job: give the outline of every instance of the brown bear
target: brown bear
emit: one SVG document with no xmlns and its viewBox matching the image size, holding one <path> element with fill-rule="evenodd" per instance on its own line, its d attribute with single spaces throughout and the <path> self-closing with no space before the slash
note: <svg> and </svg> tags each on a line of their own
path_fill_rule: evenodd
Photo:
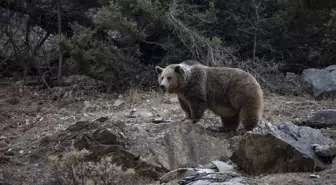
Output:
<svg viewBox="0 0 336 185">
<path fill-rule="evenodd" d="M 263 92 L 260 85 L 254 77 L 249 73 L 237 68 L 221 67 L 210 67 L 203 65 L 197 61 L 192 60 L 188 60 L 178 64 L 172 64 L 164 68 L 157 66 L 156 65 L 155 70 L 158 75 L 158 80 L 161 89 L 167 92 L 176 94 L 180 105 L 186 114 L 186 118 L 182 120 L 189 119 L 194 123 L 198 122 L 203 117 L 205 110 L 209 109 L 216 115 L 220 117 L 222 122 L 222 126 L 217 128 L 218 131 L 236 131 L 240 123 L 243 125 L 246 131 L 251 130 L 259 124 L 263 114 L 264 103 L 263 100 Z"/>
</svg>

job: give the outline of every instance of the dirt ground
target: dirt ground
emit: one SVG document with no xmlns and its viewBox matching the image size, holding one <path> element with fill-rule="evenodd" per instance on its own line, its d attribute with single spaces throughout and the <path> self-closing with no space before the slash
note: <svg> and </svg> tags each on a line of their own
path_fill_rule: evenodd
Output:
<svg viewBox="0 0 336 185">
<path fill-rule="evenodd" d="M 103 116 L 107 116 L 111 119 L 119 119 L 135 107 L 143 107 L 161 115 L 172 115 L 183 116 L 175 98 L 169 97 L 165 97 L 162 93 L 153 91 L 149 92 L 143 92 L 135 88 L 121 95 L 117 94 L 99 92 L 93 89 L 87 90 L 73 90 L 64 97 L 58 100 L 53 100 L 51 94 L 45 89 L 39 89 L 33 86 L 25 86 L 22 81 L 16 82 L 8 80 L 1 80 L 0 86 L 0 184 L 45 184 L 47 180 L 44 174 L 46 169 L 43 164 L 36 155 L 32 155 L 39 146 L 39 140 L 43 137 L 57 132 L 66 128 L 71 124 L 77 121 L 84 120 L 93 120 Z M 265 93 L 265 112 L 264 118 L 272 122 L 283 121 L 296 121 L 305 120 L 312 112 L 323 109 L 331 108 L 335 108 L 336 100 L 314 101 L 309 95 L 291 96 L 281 96 L 269 93 Z M 295 173 L 293 174 L 278 174 L 261 177 L 251 177 L 256 184 L 288 185 L 307 184 L 336 184 L 336 173 L 332 171 L 321 172 L 321 178 L 317 179 L 310 179 L 308 174 Z M 330 136 L 336 138 L 336 133 L 334 129 L 325 129 L 324 132 Z M 119 106 L 114 105 L 117 98 L 125 102 Z M 204 119 L 210 119 L 211 115 L 208 113 Z"/>
</svg>

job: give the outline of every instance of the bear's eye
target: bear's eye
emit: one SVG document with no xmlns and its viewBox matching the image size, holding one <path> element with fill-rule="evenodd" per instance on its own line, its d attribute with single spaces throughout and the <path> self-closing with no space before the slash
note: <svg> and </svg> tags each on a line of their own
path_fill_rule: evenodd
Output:
<svg viewBox="0 0 336 185">
<path fill-rule="evenodd" d="M 163 78 L 165 77 L 161 77 L 161 80 L 165 79 Z"/>
<path fill-rule="evenodd" d="M 168 80 L 171 80 L 172 77 L 167 77 Z"/>
</svg>

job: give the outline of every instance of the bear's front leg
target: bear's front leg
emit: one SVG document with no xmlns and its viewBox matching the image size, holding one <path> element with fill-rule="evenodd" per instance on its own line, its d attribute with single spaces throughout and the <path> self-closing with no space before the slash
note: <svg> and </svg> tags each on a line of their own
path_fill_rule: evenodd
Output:
<svg viewBox="0 0 336 185">
<path fill-rule="evenodd" d="M 191 118 L 191 114 L 190 110 L 189 105 L 186 101 L 179 97 L 178 96 L 178 101 L 182 109 L 185 113 L 186 114 L 185 117 L 179 122 L 183 122 L 186 121 L 186 120 Z"/>
<path fill-rule="evenodd" d="M 194 123 L 194 124 L 198 122 L 203 116 L 206 109 L 206 105 L 203 103 L 195 101 L 195 102 L 190 103 L 191 119 L 192 123 Z"/>
</svg>

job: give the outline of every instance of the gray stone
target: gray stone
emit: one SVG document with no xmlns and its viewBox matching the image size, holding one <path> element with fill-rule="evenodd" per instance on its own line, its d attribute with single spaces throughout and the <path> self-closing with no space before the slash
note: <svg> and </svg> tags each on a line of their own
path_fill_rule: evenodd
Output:
<svg viewBox="0 0 336 185">
<path fill-rule="evenodd" d="M 312 146 L 314 151 L 316 154 L 317 155 L 321 157 L 332 157 L 336 156 L 336 145 L 334 144 L 321 145 L 317 144 L 313 144 Z"/>
<path fill-rule="evenodd" d="M 172 120 L 161 117 L 154 117 L 152 120 L 153 123 L 165 123 L 172 122 Z"/>
<path fill-rule="evenodd" d="M 127 117 L 134 118 L 138 117 L 147 118 L 152 117 L 153 115 L 150 111 L 144 108 L 136 108 L 132 110 L 131 110 L 129 115 L 127 115 Z"/>
<path fill-rule="evenodd" d="M 318 157 L 313 149 L 312 144 L 318 144 L 322 145 L 332 143 L 332 140 L 323 136 L 319 130 L 303 126 L 298 126 L 292 123 L 280 123 L 272 126 L 270 123 L 266 123 L 259 126 L 252 131 L 246 133 L 241 140 L 237 149 L 233 154 L 232 158 L 230 159 L 246 172 L 250 174 L 280 173 L 291 172 L 309 172 L 322 170 L 326 168 L 330 165 L 325 163 Z"/>
<path fill-rule="evenodd" d="M 232 166 L 221 161 L 213 161 L 212 164 L 214 164 L 216 168 L 215 169 L 203 168 L 180 168 L 169 172 L 164 175 L 160 179 L 160 183 L 167 183 L 172 181 L 177 180 L 179 185 L 234 185 L 232 184 L 239 185 L 243 185 L 243 180 L 240 174 L 236 172 Z"/>
<path fill-rule="evenodd" d="M 327 98 L 335 98 L 336 96 L 336 65 L 333 65 L 323 69 L 307 69 L 302 72 L 302 76 L 303 88 L 310 93 L 317 99 Z"/>
<path fill-rule="evenodd" d="M 124 105 L 124 102 L 126 101 L 122 100 L 119 99 L 115 101 L 112 106 L 117 107 L 121 106 L 123 103 Z"/>
<path fill-rule="evenodd" d="M 171 170 L 187 166 L 193 167 L 197 164 L 206 164 L 210 161 L 217 160 L 222 156 L 225 158 L 229 158 L 232 154 L 232 152 L 229 148 L 229 141 L 225 139 L 225 135 L 220 135 L 215 137 L 213 133 L 196 124 L 171 122 L 172 123 L 150 124 L 140 124 L 134 125 L 125 129 L 125 134 L 132 142 L 131 146 L 132 150 L 142 154 L 142 157 L 148 161 L 152 161 L 161 165 L 169 170 Z"/>
<path fill-rule="evenodd" d="M 320 128 L 325 127 L 336 126 L 336 109 L 327 109 L 325 110 L 319 111 L 312 114 L 311 118 L 306 121 L 305 120 L 305 125 L 313 127 L 318 127 Z"/>
</svg>

